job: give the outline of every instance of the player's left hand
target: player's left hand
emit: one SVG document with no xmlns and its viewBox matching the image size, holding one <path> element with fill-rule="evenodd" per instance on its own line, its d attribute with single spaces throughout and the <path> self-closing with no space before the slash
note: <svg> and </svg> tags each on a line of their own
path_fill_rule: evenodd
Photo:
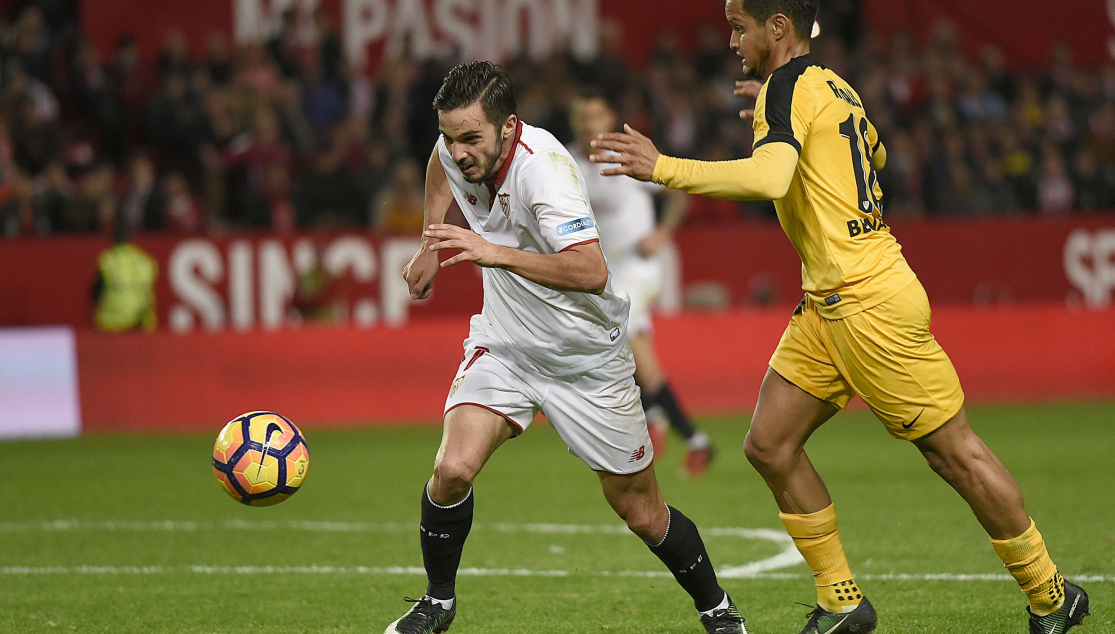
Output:
<svg viewBox="0 0 1115 634">
<path fill-rule="evenodd" d="M 749 80 L 745 81 L 736 81 L 733 95 L 737 97 L 756 99 L 762 87 L 762 83 L 754 80 Z M 754 108 L 747 108 L 739 111 L 739 117 L 743 120 L 752 120 L 754 117 Z"/>
<path fill-rule="evenodd" d="M 459 249 L 461 252 L 440 263 L 440 267 L 445 268 L 463 262 L 474 262 L 480 266 L 489 267 L 498 266 L 498 259 L 499 248 L 474 232 L 451 224 L 433 224 L 422 234 L 427 237 L 441 240 L 430 246 L 430 250 L 435 252 L 444 249 Z"/>
<path fill-rule="evenodd" d="M 592 162 L 620 164 L 618 167 L 601 170 L 601 174 L 605 176 L 627 175 L 642 181 L 650 181 L 660 154 L 653 142 L 628 124 L 624 124 L 625 132 L 600 134 L 591 144 L 596 150 L 609 150 L 617 154 L 593 154 L 589 157 Z"/>
</svg>

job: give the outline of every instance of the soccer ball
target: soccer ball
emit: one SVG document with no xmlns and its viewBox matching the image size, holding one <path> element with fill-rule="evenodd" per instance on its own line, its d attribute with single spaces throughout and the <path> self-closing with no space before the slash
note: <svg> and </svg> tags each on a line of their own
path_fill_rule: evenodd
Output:
<svg viewBox="0 0 1115 634">
<path fill-rule="evenodd" d="M 276 413 L 257 411 L 244 414 L 230 421 L 218 435 L 213 451 L 213 466 L 216 477 L 230 496 L 243 504 L 253 506 L 268 506 L 282 502 L 298 491 L 306 478 L 309 457 L 307 444 L 299 429 L 288 419 Z"/>
</svg>

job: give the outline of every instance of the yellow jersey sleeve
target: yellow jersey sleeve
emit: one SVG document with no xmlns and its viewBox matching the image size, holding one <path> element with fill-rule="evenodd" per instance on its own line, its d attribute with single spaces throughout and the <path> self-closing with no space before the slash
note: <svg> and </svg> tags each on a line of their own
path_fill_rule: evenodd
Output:
<svg viewBox="0 0 1115 634">
<path fill-rule="evenodd" d="M 799 76 L 794 74 L 774 74 L 763 86 L 757 98 L 753 125 L 755 142 L 753 148 L 757 149 L 769 143 L 782 142 L 789 144 L 800 154 L 815 117 L 816 99 L 808 82 L 799 81 Z"/>
<path fill-rule="evenodd" d="M 757 148 L 751 158 L 716 162 L 682 159 L 661 155 L 656 163 L 652 179 L 656 183 L 689 193 L 730 200 L 776 200 L 785 196 L 790 186 L 800 155 L 787 143 L 773 143 Z"/>
</svg>

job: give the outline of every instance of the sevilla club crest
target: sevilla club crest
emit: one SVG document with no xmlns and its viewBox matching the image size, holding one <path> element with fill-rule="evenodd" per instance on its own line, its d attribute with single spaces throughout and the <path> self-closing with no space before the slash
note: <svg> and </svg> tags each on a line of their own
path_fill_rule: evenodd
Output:
<svg viewBox="0 0 1115 634">
<path fill-rule="evenodd" d="M 499 203 L 505 215 L 505 218 L 509 219 L 510 213 L 509 194 L 505 193 L 498 195 Z"/>
</svg>

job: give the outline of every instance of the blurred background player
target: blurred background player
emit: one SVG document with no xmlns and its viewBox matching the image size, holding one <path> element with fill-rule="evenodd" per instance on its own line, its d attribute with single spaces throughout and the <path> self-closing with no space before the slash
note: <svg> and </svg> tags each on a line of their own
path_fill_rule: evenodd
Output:
<svg viewBox="0 0 1115 634">
<path fill-rule="evenodd" d="M 427 164 L 423 240 L 404 273 L 413 300 L 428 297 L 439 269 L 470 261 L 483 268 L 483 311 L 471 319 L 465 354 L 445 402 L 442 444 L 422 496 L 420 540 L 428 582 L 426 595 L 388 627 L 385 634 L 438 634 L 448 629 L 456 614 L 455 578 L 474 515 L 473 482 L 491 455 L 505 442 L 526 430 L 539 412 L 544 413 L 572 452 L 597 473 L 606 501 L 673 574 L 692 599 L 707 633 L 746 634 L 742 617 L 719 583 L 695 523 L 663 501 L 653 466 L 653 453 L 634 378 L 634 361 L 626 339 L 628 302 L 613 290 L 583 178 L 566 149 L 549 132 L 520 122 L 511 80 L 501 68 L 489 62 L 469 62 L 451 69 L 434 99 L 441 135 Z M 443 222 L 453 200 L 459 205 L 472 231 Z M 447 248 L 458 252 L 439 264 L 438 252 Z"/>
<path fill-rule="evenodd" d="M 635 379 L 642 391 L 642 404 L 647 416 L 656 458 L 664 452 L 668 438 L 662 418 L 686 440 L 687 450 L 681 473 L 690 477 L 699 476 L 706 470 L 714 455 L 708 435 L 698 429 L 680 406 L 661 369 L 652 337 L 651 308 L 658 295 L 662 274 L 658 254 L 685 217 L 688 196 L 682 192 L 631 179 L 615 179 L 601 176 L 599 167 L 588 161 L 592 150 L 590 143 L 600 134 L 616 130 L 617 119 L 615 111 L 603 95 L 586 93 L 571 104 L 570 122 L 577 141 L 569 149 L 586 181 L 590 203 L 595 214 L 603 248 L 617 293 L 627 292 L 631 303 L 628 338 L 635 360 Z M 660 192 L 666 200 L 661 222 L 656 227 L 654 196 Z"/>
<path fill-rule="evenodd" d="M 592 161 L 620 165 L 603 173 L 632 176 L 693 193 L 739 200 L 774 200 L 780 223 L 802 260 L 803 299 L 769 362 L 745 444 L 745 453 L 777 499 L 782 522 L 814 574 L 818 604 L 801 634 L 859 634 L 874 631 L 877 620 L 873 607 L 860 592 L 844 553 L 832 499 L 803 448 L 812 433 L 858 395 L 893 437 L 913 442 L 933 470 L 961 495 L 987 533 L 995 551 L 1027 596 L 1030 634 L 1063 634 L 1089 614 L 1089 595 L 1061 576 L 1024 504 L 1020 488 L 1000 460 L 969 426 L 960 382 L 952 363 L 931 332 L 929 299 L 882 218 L 882 192 L 876 171 L 884 167 L 888 154 L 855 89 L 810 54 L 810 37 L 818 11 L 816 0 L 728 0 L 725 10 L 732 31 L 730 46 L 742 60 L 744 75 L 764 80 L 753 111 L 739 114 L 754 119 L 755 142 L 752 158 L 714 162 L 679 159 L 659 154 L 651 140 L 626 125 L 626 133 L 604 134 L 593 146 L 620 155 L 593 155 Z M 753 83 L 741 82 L 736 92 L 755 95 Z"/>
<path fill-rule="evenodd" d="M 153 331 L 157 324 L 154 286 L 159 270 L 154 259 L 143 250 L 129 241 L 129 232 L 125 222 L 118 220 L 113 227 L 113 245 L 99 255 L 92 293 L 95 306 L 95 322 L 98 329 L 108 332 L 121 332 L 135 330 Z"/>
</svg>

